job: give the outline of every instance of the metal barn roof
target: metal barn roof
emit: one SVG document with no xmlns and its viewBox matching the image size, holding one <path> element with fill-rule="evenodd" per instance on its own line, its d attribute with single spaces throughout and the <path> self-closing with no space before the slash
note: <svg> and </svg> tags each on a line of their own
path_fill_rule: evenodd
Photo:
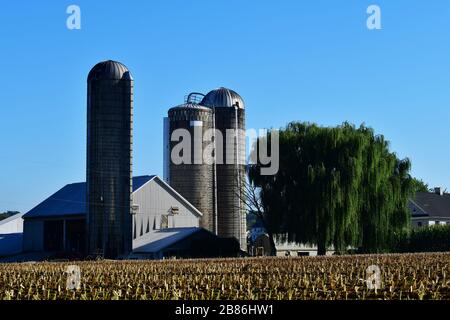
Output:
<svg viewBox="0 0 450 320">
<path fill-rule="evenodd" d="M 15 214 L 9 217 L 2 220 L 0 220 L 0 226 L 5 225 L 15 220 L 22 218 L 22 216 L 25 214 L 21 213 L 16 213 L 18 214 Z"/>
<path fill-rule="evenodd" d="M 141 237 L 137 239 L 133 240 L 133 253 L 154 253 L 158 252 L 167 247 L 193 234 L 202 230 L 201 228 L 195 227 L 191 227 L 189 228 L 176 228 L 164 229 L 155 231 L 148 233 Z"/>
<path fill-rule="evenodd" d="M 86 182 L 82 182 L 78 183 L 69 184 L 64 187 L 42 202 L 25 214 L 22 218 L 52 217 L 76 215 L 82 215 L 86 214 Z M 133 177 L 133 192 L 155 177 L 155 175 L 148 175 L 142 176 Z"/>
</svg>

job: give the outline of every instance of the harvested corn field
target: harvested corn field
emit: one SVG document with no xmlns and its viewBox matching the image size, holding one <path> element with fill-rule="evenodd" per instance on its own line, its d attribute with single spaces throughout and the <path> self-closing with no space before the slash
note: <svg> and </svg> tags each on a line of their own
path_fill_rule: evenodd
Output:
<svg viewBox="0 0 450 320">
<path fill-rule="evenodd" d="M 0 299 L 134 299 L 312 299 L 450 299 L 450 252 L 430 254 L 358 255 L 350 256 L 279 258 L 272 257 L 256 258 L 193 260 L 137 261 L 101 261 L 53 262 L 10 264 L 0 264 Z M 72 286 L 72 275 L 67 272 L 73 264 L 79 267 L 80 275 L 76 285 Z"/>
</svg>

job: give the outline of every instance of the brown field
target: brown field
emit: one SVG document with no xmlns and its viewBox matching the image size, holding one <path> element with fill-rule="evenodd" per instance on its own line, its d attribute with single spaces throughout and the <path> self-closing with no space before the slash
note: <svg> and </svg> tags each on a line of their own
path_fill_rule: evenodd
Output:
<svg viewBox="0 0 450 320">
<path fill-rule="evenodd" d="M 450 253 L 438 253 L 434 254 L 409 254 L 282 258 L 256 258 L 196 260 L 134 261 L 56 262 L 9 264 L 0 264 L 0 299 L 249 299 L 419 299 L 450 299 Z M 81 288 L 77 290 L 66 290 L 66 282 L 68 276 L 65 272 L 67 266 L 77 264 L 81 269 Z M 367 266 L 377 264 L 381 271 L 381 287 L 377 290 L 369 289 L 365 283 Z"/>
</svg>

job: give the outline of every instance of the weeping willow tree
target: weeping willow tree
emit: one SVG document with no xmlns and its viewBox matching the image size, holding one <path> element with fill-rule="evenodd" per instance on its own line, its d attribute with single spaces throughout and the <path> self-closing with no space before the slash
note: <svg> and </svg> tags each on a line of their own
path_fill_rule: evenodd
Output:
<svg viewBox="0 0 450 320">
<path fill-rule="evenodd" d="M 373 130 L 368 128 L 363 127 L 358 130 L 364 135 L 365 147 L 366 151 L 362 160 L 365 169 L 363 172 L 363 182 L 360 187 L 361 200 L 361 233 L 362 237 L 361 241 L 362 247 L 365 252 L 384 252 L 390 250 L 395 239 L 409 230 L 410 212 L 407 206 L 408 198 L 414 193 L 415 187 L 414 181 L 409 174 L 412 165 L 408 159 L 399 160 L 394 153 L 389 152 L 389 145 L 383 136 L 375 136 Z"/>
<path fill-rule="evenodd" d="M 337 127 L 320 127 L 314 124 L 293 122 L 279 132 L 280 154 L 280 164 L 278 173 L 272 176 L 261 176 L 259 164 L 251 166 L 249 172 L 250 181 L 260 188 L 260 195 L 267 221 L 271 226 L 272 231 L 285 240 L 303 243 L 317 244 L 319 255 L 325 254 L 327 247 L 333 245 L 336 251 L 343 252 L 348 246 L 361 247 L 367 252 L 387 251 L 394 238 L 407 229 L 409 218 L 407 201 L 414 187 L 409 173 L 411 164 L 408 159 L 400 160 L 389 150 L 389 146 L 382 136 L 376 136 L 372 129 L 362 126 L 356 129 L 352 124 L 345 123 Z M 269 139 L 270 132 L 263 140 Z"/>
</svg>

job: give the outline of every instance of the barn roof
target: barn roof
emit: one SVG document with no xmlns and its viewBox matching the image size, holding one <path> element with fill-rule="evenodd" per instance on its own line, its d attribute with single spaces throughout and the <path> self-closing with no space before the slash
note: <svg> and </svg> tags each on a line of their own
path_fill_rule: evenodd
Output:
<svg viewBox="0 0 450 320">
<path fill-rule="evenodd" d="M 21 217 L 25 214 L 21 213 L 17 213 L 9 217 L 2 220 L 0 220 L 0 226 L 5 225 L 10 222 L 15 220 L 18 219 L 23 218 Z"/>
<path fill-rule="evenodd" d="M 189 227 L 185 228 L 175 228 L 163 229 L 150 232 L 137 239 L 133 240 L 133 253 L 155 253 L 160 251 L 165 248 L 178 242 L 193 234 L 204 229 L 196 227 Z"/>
<path fill-rule="evenodd" d="M 86 182 L 81 182 L 79 183 L 73 183 L 65 186 L 25 214 L 22 218 L 54 217 L 59 216 L 86 215 Z M 156 175 L 147 175 L 141 176 L 133 177 L 133 192 L 135 191 L 154 178 Z"/>
</svg>

